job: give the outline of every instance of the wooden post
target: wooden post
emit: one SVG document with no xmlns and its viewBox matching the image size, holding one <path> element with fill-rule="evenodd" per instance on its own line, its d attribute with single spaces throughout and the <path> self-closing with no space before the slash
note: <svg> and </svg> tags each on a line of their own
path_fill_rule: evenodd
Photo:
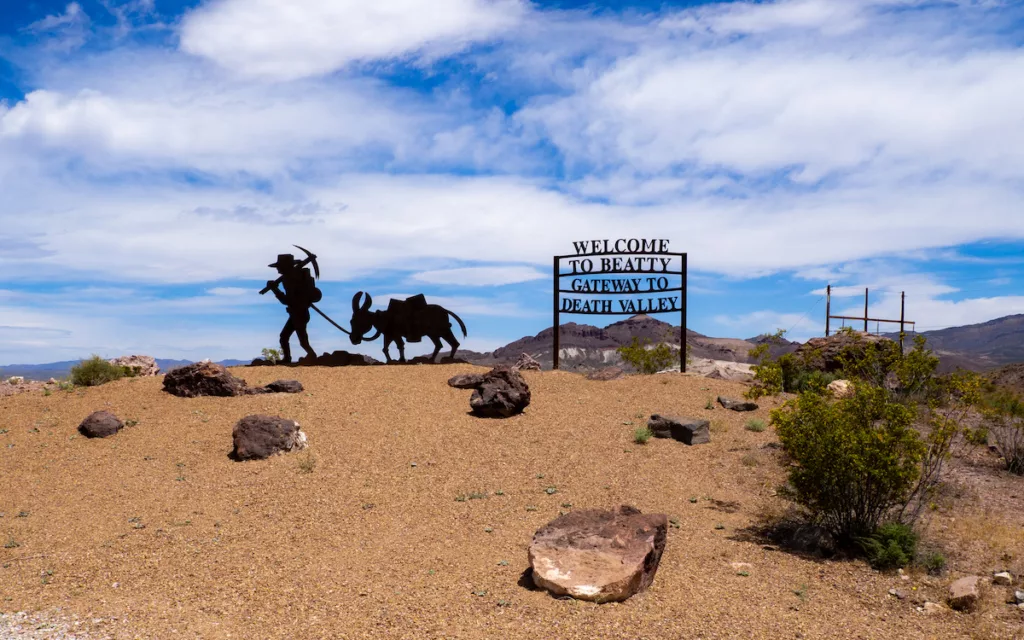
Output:
<svg viewBox="0 0 1024 640">
<path fill-rule="evenodd" d="M 560 264 L 559 256 L 553 257 L 553 370 L 557 370 L 559 365 L 559 296 L 560 280 L 559 276 Z"/>
<path fill-rule="evenodd" d="M 868 288 L 865 288 L 865 301 L 864 324 L 864 332 L 867 333 L 868 331 Z"/>
<path fill-rule="evenodd" d="M 831 315 L 830 311 L 830 307 L 831 285 L 827 285 L 826 302 L 826 320 L 825 335 L 827 338 L 830 334 L 830 319 Z"/>
<path fill-rule="evenodd" d="M 686 354 L 687 310 L 687 254 L 681 254 L 681 266 L 682 278 L 681 289 L 681 329 L 680 344 L 681 352 L 680 356 L 681 362 L 681 372 L 686 373 Z"/>
<path fill-rule="evenodd" d="M 904 342 L 905 320 L 905 292 L 901 292 L 901 305 L 900 328 L 900 335 L 899 342 L 900 342 L 901 356 L 904 352 Z"/>
</svg>

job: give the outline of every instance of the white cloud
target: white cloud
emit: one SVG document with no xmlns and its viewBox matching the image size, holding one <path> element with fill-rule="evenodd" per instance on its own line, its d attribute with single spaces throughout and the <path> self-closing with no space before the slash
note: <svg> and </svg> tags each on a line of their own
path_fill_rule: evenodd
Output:
<svg viewBox="0 0 1024 640">
<path fill-rule="evenodd" d="M 426 271 L 413 274 L 412 279 L 423 282 L 434 284 L 477 286 L 497 286 L 550 278 L 553 274 L 542 272 L 532 267 L 512 266 L 503 267 L 474 267 Z"/>
<path fill-rule="evenodd" d="M 24 30 L 38 35 L 46 50 L 67 52 L 76 49 L 85 43 L 89 34 L 90 19 L 78 2 L 70 2 L 63 13 L 47 16 L 27 26 Z"/>
<path fill-rule="evenodd" d="M 453 53 L 474 42 L 489 40 L 516 24 L 526 10 L 526 5 L 519 0 L 390 0 L 369 3 L 364 0 L 214 0 L 189 13 L 182 22 L 180 34 L 182 51 L 209 58 L 226 68 L 249 75 L 279 80 L 287 80 L 330 73 L 352 62 L 402 57 L 425 50 L 433 56 Z"/>
</svg>

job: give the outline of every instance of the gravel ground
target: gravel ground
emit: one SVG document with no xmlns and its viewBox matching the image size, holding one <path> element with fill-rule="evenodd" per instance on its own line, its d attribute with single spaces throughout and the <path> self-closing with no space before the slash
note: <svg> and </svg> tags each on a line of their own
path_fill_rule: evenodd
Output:
<svg viewBox="0 0 1024 640">
<path fill-rule="evenodd" d="M 24 393 L 0 398 L 0 570 L 0 635 L 21 628 L 57 638 L 638 638 L 1021 638 L 1023 614 L 998 601 L 1006 595 L 990 588 L 979 613 L 926 615 L 918 611 L 925 600 L 940 602 L 949 582 L 967 571 L 991 571 L 989 558 L 1000 558 L 1018 573 L 1024 540 L 1021 512 L 985 511 L 985 492 L 933 517 L 949 539 L 986 538 L 980 552 L 965 544 L 945 577 L 880 574 L 860 561 L 814 560 L 768 548 L 750 532 L 763 515 L 785 508 L 774 491 L 784 477 L 771 429 L 759 433 L 743 429 L 748 418 L 767 419 L 772 400 L 750 415 L 705 407 L 709 398 L 743 393 L 738 383 L 672 374 L 596 382 L 568 372 L 525 372 L 534 401 L 523 415 L 505 420 L 480 420 L 468 414 L 469 391 L 449 388 L 448 376 L 481 369 L 466 365 L 358 368 L 235 368 L 251 385 L 294 376 L 306 386 L 305 394 L 183 399 L 161 392 L 161 377 L 128 379 L 84 390 Z M 620 505 L 667 514 L 676 520 L 652 588 L 624 603 L 600 605 L 553 598 L 520 582 L 531 535 L 563 510 Z M 310 438 L 308 450 L 257 462 L 235 463 L 228 458 L 234 422 L 252 412 L 295 418 Z M 654 412 L 712 419 L 712 443 L 693 447 L 662 439 L 634 445 L 632 432 Z M 131 425 L 112 438 L 91 441 L 76 435 L 76 426 L 89 412 L 110 410 Z M 903 601 L 888 594 L 893 587 L 914 594 Z M 17 611 L 37 612 L 24 620 L 9 617 Z"/>
</svg>

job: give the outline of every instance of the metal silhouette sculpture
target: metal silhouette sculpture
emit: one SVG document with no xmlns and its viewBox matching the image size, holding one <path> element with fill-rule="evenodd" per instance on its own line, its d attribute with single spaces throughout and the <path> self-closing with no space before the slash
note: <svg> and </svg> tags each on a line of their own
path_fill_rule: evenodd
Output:
<svg viewBox="0 0 1024 640">
<path fill-rule="evenodd" d="M 266 287 L 260 291 L 261 296 L 271 290 L 280 302 L 286 306 L 289 317 L 280 334 L 280 342 L 283 356 L 282 363 L 287 364 L 291 363 L 290 339 L 293 333 L 297 334 L 300 344 L 310 359 L 316 358 L 316 353 L 309 344 L 307 328 L 310 318 L 310 307 L 325 317 L 313 304 L 321 300 L 322 294 L 306 264 L 312 264 L 317 279 L 319 276 L 319 269 L 315 255 L 298 245 L 294 245 L 308 256 L 302 260 L 296 260 L 292 254 L 279 254 L 277 261 L 267 266 L 276 268 L 281 275 L 277 280 L 267 282 Z M 284 291 L 278 288 L 283 285 Z"/>
<path fill-rule="evenodd" d="M 460 344 L 453 335 L 449 314 L 457 321 L 465 338 L 467 334 L 465 325 L 458 315 L 436 304 L 427 304 L 424 294 L 419 294 L 404 300 L 390 300 L 387 310 L 369 311 L 373 298 L 367 293 L 361 306 L 360 299 L 364 294 L 361 290 L 352 298 L 351 340 L 356 346 L 362 341 L 370 342 L 383 334 L 384 338 L 383 352 L 388 363 L 393 362 L 388 349 L 392 342 L 396 343 L 400 355 L 399 362 L 406 362 L 403 341 L 418 342 L 425 336 L 430 338 L 436 348 L 430 358 L 432 363 L 442 348 L 442 339 L 452 347 L 450 358 L 453 359 Z M 371 338 L 364 337 L 373 328 L 376 332 Z"/>
</svg>

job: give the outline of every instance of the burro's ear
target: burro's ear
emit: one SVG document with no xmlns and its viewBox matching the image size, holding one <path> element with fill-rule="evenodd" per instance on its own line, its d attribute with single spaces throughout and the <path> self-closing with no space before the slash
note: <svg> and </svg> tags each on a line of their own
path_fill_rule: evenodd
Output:
<svg viewBox="0 0 1024 640">
<path fill-rule="evenodd" d="M 362 291 L 358 291 L 354 296 L 352 300 L 352 306 L 353 312 L 359 312 L 359 300 L 363 293 Z"/>
<path fill-rule="evenodd" d="M 372 298 L 369 293 L 367 293 L 363 304 L 361 309 L 364 311 L 368 311 L 372 303 Z"/>
</svg>

